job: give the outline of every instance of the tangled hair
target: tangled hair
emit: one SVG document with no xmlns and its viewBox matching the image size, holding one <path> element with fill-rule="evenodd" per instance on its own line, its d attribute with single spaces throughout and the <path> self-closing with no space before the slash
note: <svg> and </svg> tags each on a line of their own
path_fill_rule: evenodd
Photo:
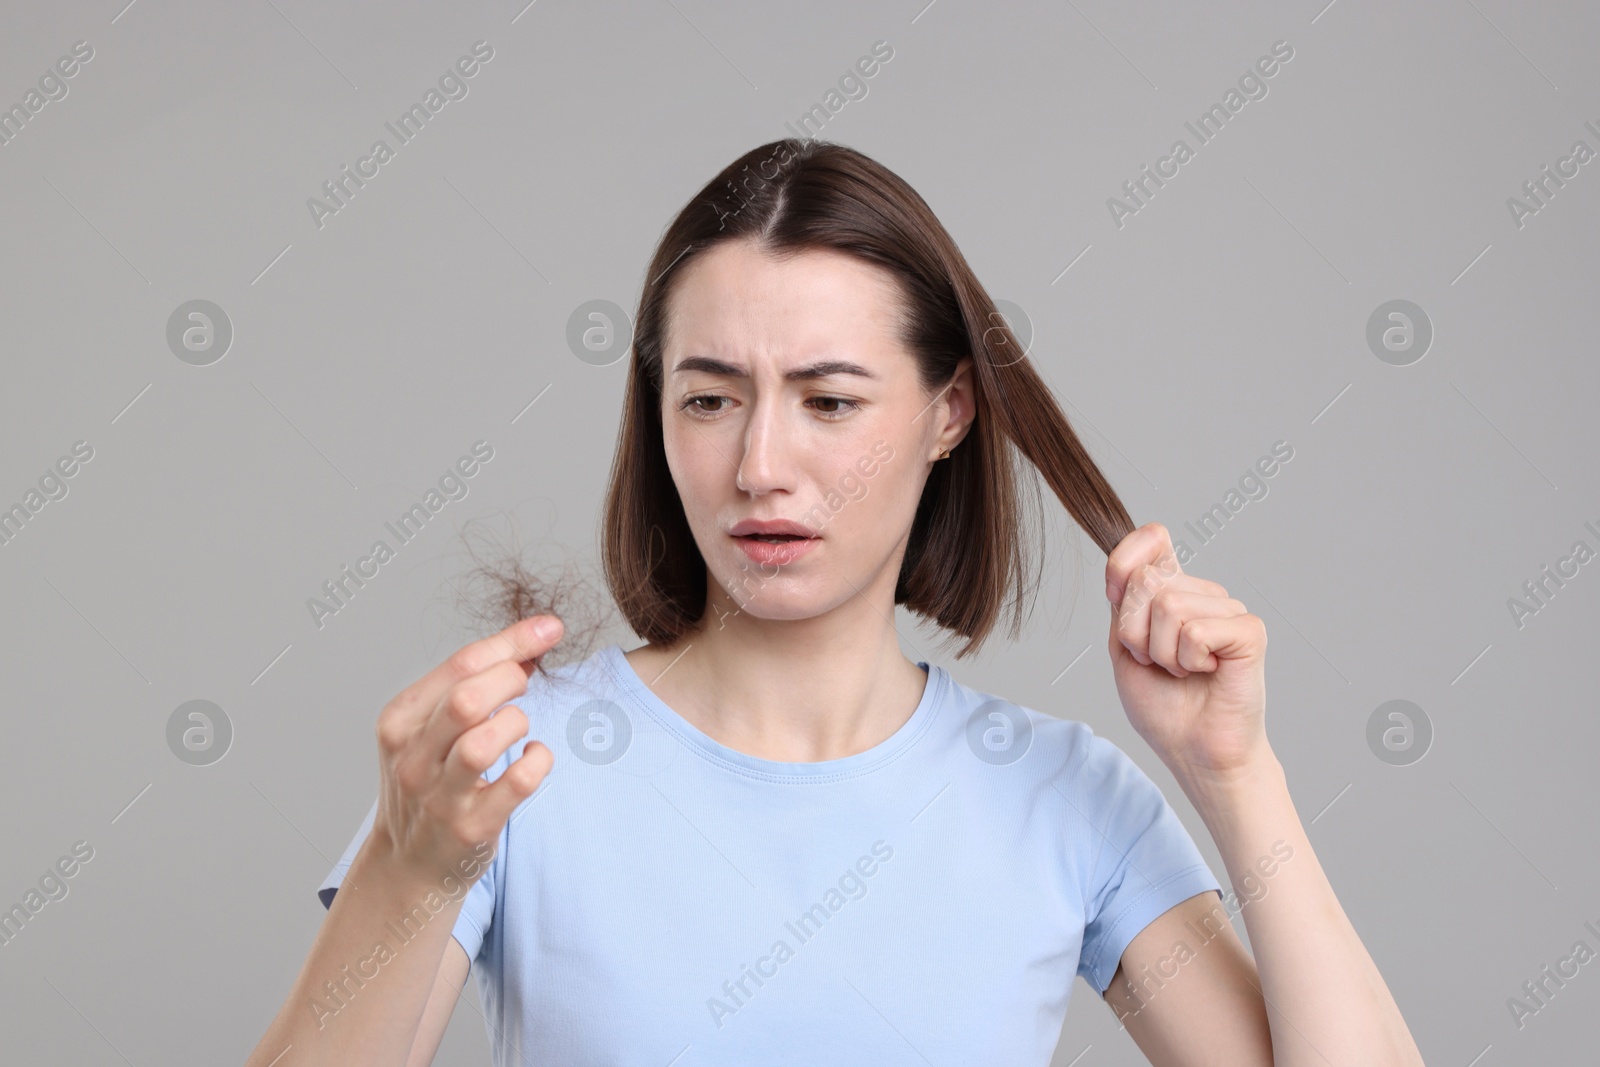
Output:
<svg viewBox="0 0 1600 1067">
<path fill-rule="evenodd" d="M 934 463 L 916 510 L 893 601 L 968 640 L 956 658 L 975 652 L 992 630 L 1007 598 L 1011 605 L 1010 637 L 1020 636 L 1032 543 L 1022 532 L 1022 483 L 1014 451 L 1026 458 L 1079 525 L 1107 555 L 1133 527 L 1130 517 L 953 241 L 922 197 L 896 174 L 855 149 L 818 140 L 786 138 L 760 146 L 737 159 L 700 190 L 674 218 L 656 247 L 639 300 L 621 421 L 604 510 L 601 553 L 606 584 L 624 619 L 639 636 L 654 644 L 670 644 L 698 624 L 706 608 L 707 572 L 666 461 L 662 420 L 663 353 L 670 293 L 688 263 L 723 241 L 752 240 L 763 253 L 783 258 L 822 248 L 846 253 L 890 272 L 901 290 L 901 340 L 916 362 L 921 385 L 930 399 L 950 384 L 961 359 L 972 357 L 976 413 L 968 434 L 946 460 Z M 496 573 L 501 625 L 551 609 L 553 595 L 516 565 Z M 1037 516 L 1038 484 L 1029 481 Z"/>
</svg>

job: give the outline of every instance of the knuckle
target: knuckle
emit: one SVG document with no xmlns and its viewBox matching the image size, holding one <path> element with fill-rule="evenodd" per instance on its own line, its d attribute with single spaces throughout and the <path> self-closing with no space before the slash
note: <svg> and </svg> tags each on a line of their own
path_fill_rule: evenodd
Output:
<svg viewBox="0 0 1600 1067">
<path fill-rule="evenodd" d="M 515 791 L 520 794 L 530 793 L 541 776 L 539 769 L 525 762 L 519 761 L 506 771 L 506 775 Z"/>
<path fill-rule="evenodd" d="M 378 717 L 374 730 L 380 751 L 388 755 L 396 754 L 404 745 L 404 733 L 403 728 L 396 718 L 386 713 L 381 713 Z"/>
<path fill-rule="evenodd" d="M 495 714 L 495 720 L 504 720 L 507 730 L 511 732 L 513 737 L 520 737 L 527 733 L 530 724 L 526 714 L 521 707 L 514 703 L 508 703 L 500 708 Z"/>
<path fill-rule="evenodd" d="M 463 766 L 479 776 L 493 764 L 498 754 L 491 743 L 474 733 L 461 739 L 457 746 L 458 758 Z"/>
<path fill-rule="evenodd" d="M 511 782 L 516 791 L 522 795 L 531 794 L 543 780 L 547 771 L 543 764 L 525 760 L 519 760 L 506 772 L 512 776 Z"/>
<path fill-rule="evenodd" d="M 515 762 L 496 778 L 493 784 L 500 787 L 502 792 L 508 791 L 510 796 L 519 800 L 531 792 L 530 784 L 531 776 L 528 768 Z"/>
<path fill-rule="evenodd" d="M 469 687 L 463 684 L 458 684 L 451 689 L 445 704 L 445 713 L 451 722 L 459 726 L 464 726 L 475 720 L 478 707 L 478 701 Z"/>
<path fill-rule="evenodd" d="M 451 821 L 450 831 L 454 844 L 467 851 L 490 836 L 484 832 L 481 819 L 473 815 L 464 815 Z"/>
<path fill-rule="evenodd" d="M 486 665 L 484 653 L 480 642 L 473 642 L 453 652 L 446 662 L 458 678 L 465 679 L 481 671 Z"/>
</svg>

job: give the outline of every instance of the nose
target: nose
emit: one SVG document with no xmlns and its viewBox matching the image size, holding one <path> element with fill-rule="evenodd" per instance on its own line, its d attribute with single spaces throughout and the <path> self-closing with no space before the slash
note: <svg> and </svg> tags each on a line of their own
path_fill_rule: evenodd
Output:
<svg viewBox="0 0 1600 1067">
<path fill-rule="evenodd" d="M 793 490 L 793 465 L 791 459 L 791 446 L 778 404 L 766 404 L 758 401 L 752 405 L 754 410 L 746 427 L 743 453 L 736 471 L 736 486 L 753 496 L 782 489 Z"/>
</svg>

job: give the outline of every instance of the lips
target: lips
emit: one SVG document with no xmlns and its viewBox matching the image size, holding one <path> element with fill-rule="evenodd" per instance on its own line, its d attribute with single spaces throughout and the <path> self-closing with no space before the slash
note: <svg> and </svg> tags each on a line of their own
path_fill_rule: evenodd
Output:
<svg viewBox="0 0 1600 1067">
<path fill-rule="evenodd" d="M 731 536 L 754 539 L 778 543 L 808 539 L 815 539 L 818 535 L 811 529 L 800 523 L 782 519 L 766 520 L 745 519 L 734 525 L 729 531 Z"/>
<path fill-rule="evenodd" d="M 821 538 L 802 525 L 784 520 L 746 520 L 734 526 L 729 534 L 740 542 L 740 550 L 751 562 L 766 566 L 784 567 L 792 564 L 817 551 Z"/>
<path fill-rule="evenodd" d="M 744 555 L 753 562 L 764 565 L 785 566 L 793 563 L 817 550 L 821 537 L 804 524 L 784 519 L 759 520 L 747 519 L 735 524 L 728 533 L 740 541 L 740 548 Z"/>
</svg>

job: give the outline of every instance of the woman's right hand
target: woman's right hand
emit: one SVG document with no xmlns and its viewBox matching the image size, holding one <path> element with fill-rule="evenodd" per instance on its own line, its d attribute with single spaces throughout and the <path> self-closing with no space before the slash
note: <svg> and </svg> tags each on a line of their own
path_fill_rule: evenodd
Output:
<svg viewBox="0 0 1600 1067">
<path fill-rule="evenodd" d="M 559 640 L 564 628 L 553 615 L 524 618 L 496 634 L 460 648 L 436 668 L 393 698 L 379 714 L 376 728 L 380 761 L 380 798 L 368 844 L 383 851 L 389 861 L 424 878 L 436 879 L 446 872 L 473 883 L 486 872 L 499 834 L 517 805 L 537 790 L 553 764 L 553 753 L 536 739 L 491 784 L 481 776 L 513 743 L 528 734 L 528 719 L 519 707 L 506 703 L 525 694 L 533 663 Z"/>
</svg>

